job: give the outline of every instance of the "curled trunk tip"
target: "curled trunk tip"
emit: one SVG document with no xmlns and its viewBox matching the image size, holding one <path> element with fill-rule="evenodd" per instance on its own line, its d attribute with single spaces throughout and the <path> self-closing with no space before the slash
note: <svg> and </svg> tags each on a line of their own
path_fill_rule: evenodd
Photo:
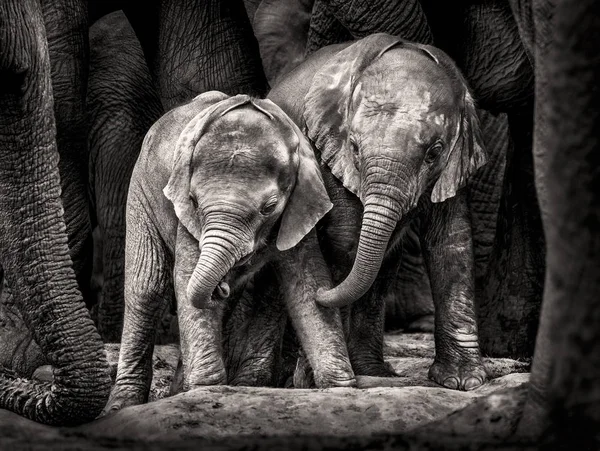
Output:
<svg viewBox="0 0 600 451">
<path fill-rule="evenodd" d="M 364 295 L 370 289 L 378 274 L 391 236 L 400 217 L 399 209 L 395 206 L 385 207 L 375 199 L 371 198 L 366 201 L 358 246 L 355 260 L 352 268 L 346 279 L 337 286 L 328 290 L 321 288 L 317 291 L 316 302 L 327 307 L 341 307 L 351 304 Z"/>
</svg>

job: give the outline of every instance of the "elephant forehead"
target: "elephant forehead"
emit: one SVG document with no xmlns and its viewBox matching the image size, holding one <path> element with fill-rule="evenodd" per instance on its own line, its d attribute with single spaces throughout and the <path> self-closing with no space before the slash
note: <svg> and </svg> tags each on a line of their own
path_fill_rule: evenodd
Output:
<svg viewBox="0 0 600 451">
<path fill-rule="evenodd" d="M 431 108 L 424 108 L 420 103 L 410 104 L 405 102 L 401 104 L 385 104 L 378 108 L 374 108 L 361 104 L 357 109 L 352 122 L 352 129 L 354 134 L 370 137 L 382 143 L 394 143 L 409 137 L 419 144 L 427 144 L 435 136 L 443 136 L 451 124 L 451 116 L 442 110 Z"/>
<path fill-rule="evenodd" d="M 274 145 L 283 144 L 284 148 L 287 147 L 295 148 L 298 144 L 298 138 L 295 134 L 290 125 L 286 123 L 276 116 L 269 117 L 264 113 L 249 105 L 229 111 L 211 124 L 207 132 L 213 132 L 219 134 L 224 134 L 227 138 L 260 143 L 266 145 Z"/>
<path fill-rule="evenodd" d="M 197 147 L 201 149 L 201 154 L 211 154 L 211 158 L 217 160 L 227 160 L 232 164 L 238 160 L 241 164 L 247 160 L 257 163 L 262 162 L 278 162 L 282 165 L 289 164 L 298 142 L 298 138 L 287 133 L 284 127 L 260 113 L 239 110 L 239 112 L 231 112 L 211 124 L 198 142 Z"/>
</svg>

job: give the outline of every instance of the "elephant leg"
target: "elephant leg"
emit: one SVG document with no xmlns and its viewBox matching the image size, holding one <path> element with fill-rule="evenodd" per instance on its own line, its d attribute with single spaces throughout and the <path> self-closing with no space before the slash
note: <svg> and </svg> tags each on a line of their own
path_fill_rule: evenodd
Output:
<svg viewBox="0 0 600 451">
<path fill-rule="evenodd" d="M 0 369 L 0 408 L 10 410 L 35 421 L 53 425 L 75 425 L 94 419 L 105 404 L 110 388 L 110 379 L 104 349 L 78 289 L 70 258 L 60 193 L 59 158 L 55 138 L 56 133 L 46 34 L 39 2 L 30 0 L 0 1 L 0 125 L 0 262 L 9 286 L 16 298 L 15 305 L 50 363 L 55 369 L 52 383 L 41 383 L 14 377 L 13 371 Z"/>
<path fill-rule="evenodd" d="M 93 197 L 102 240 L 100 265 L 96 265 L 103 277 L 100 299 L 97 308 L 97 325 L 104 342 L 119 342 L 122 335 L 124 303 L 123 296 L 124 272 L 125 222 L 127 195 L 132 172 L 138 157 L 145 134 L 151 126 L 162 115 L 162 109 L 151 78 L 139 41 L 123 13 L 119 12 L 101 18 L 89 31 L 90 47 L 90 74 L 87 95 L 88 117 L 89 121 L 88 140 L 90 151 L 90 187 Z"/>
<path fill-rule="evenodd" d="M 229 0 L 225 6 L 221 0 L 162 2 L 158 0 L 147 1 L 145 9 L 134 4 L 126 5 L 124 10 L 140 41 L 165 110 L 169 110 L 191 99 L 202 92 L 217 90 L 230 94 L 244 93 L 261 97 L 268 91 L 268 84 L 262 66 L 258 45 L 242 0 Z"/>
<path fill-rule="evenodd" d="M 239 299 L 225 315 L 223 343 L 228 384 L 242 386 L 273 386 L 277 384 L 279 369 L 281 362 L 281 345 L 286 324 L 286 314 L 276 277 L 271 268 L 267 267 L 250 280 L 241 294 Z"/>
<path fill-rule="evenodd" d="M 200 256 L 199 244 L 181 224 L 178 227 L 175 251 L 175 262 L 173 274 L 180 335 L 180 347 L 183 366 L 183 376 L 182 389 L 185 391 L 198 386 L 225 384 L 227 380 L 222 343 L 222 326 L 224 311 L 223 301 L 211 302 L 207 308 L 195 308 L 187 297 L 187 289 L 188 283 Z"/>
<path fill-rule="evenodd" d="M 315 0 L 312 10 L 306 42 L 305 56 L 309 55 L 323 47 L 330 45 L 352 40 L 353 38 L 349 31 L 344 27 L 329 8 L 325 1 Z"/>
<path fill-rule="evenodd" d="M 418 231 L 419 227 L 419 220 L 413 220 L 405 230 L 399 245 L 393 247 L 386 259 L 378 277 L 381 281 L 377 284 L 381 294 L 385 301 L 385 330 L 393 330 L 402 329 L 406 332 L 433 332 L 434 316 L 434 310 L 429 278 L 424 264 Z"/>
<path fill-rule="evenodd" d="M 372 287 L 366 294 L 351 305 L 346 312 L 346 318 L 348 330 L 347 335 L 348 350 L 354 371 L 357 376 L 393 377 L 398 376 L 389 363 L 385 362 L 383 352 L 384 321 L 385 311 L 384 298 L 380 294 L 387 279 L 385 276 L 376 280 Z"/>
<path fill-rule="evenodd" d="M 147 217 L 141 214 L 141 204 L 130 197 L 127 219 L 127 231 L 125 255 L 125 301 L 124 324 L 116 380 L 104 413 L 119 410 L 127 406 L 141 404 L 147 402 L 152 378 L 152 360 L 157 326 L 164 311 L 173 295 L 168 252 L 157 232 L 146 225 Z"/>
<path fill-rule="evenodd" d="M 456 196 L 441 203 L 432 205 L 428 213 L 428 220 L 423 221 L 423 246 L 425 261 L 429 271 L 435 308 L 435 360 L 429 371 L 429 377 L 439 384 L 452 389 L 471 390 L 483 384 L 487 377 L 479 349 L 477 324 L 474 305 L 474 264 L 472 234 L 469 212 L 466 200 L 466 193 L 464 190 Z"/>
<path fill-rule="evenodd" d="M 533 362 L 528 396 L 517 432 L 535 438 L 549 449 L 567 449 L 577 443 L 578 449 L 599 449 L 600 443 L 600 317 L 600 241 L 597 236 L 600 213 L 600 142 L 597 135 L 600 125 L 600 94 L 597 83 L 600 72 L 597 44 L 600 33 L 600 5 L 597 1 L 565 0 L 557 3 L 545 1 L 532 2 L 535 25 L 536 87 L 535 158 L 536 185 L 544 211 L 544 228 L 547 240 L 547 268 L 543 303 Z"/>
<path fill-rule="evenodd" d="M 105 342 L 120 342 L 123 328 L 124 303 L 123 298 L 124 274 L 124 249 L 125 239 L 124 235 L 125 223 L 124 218 L 115 213 L 116 222 L 122 223 L 113 227 L 103 227 L 104 235 L 102 239 L 102 252 L 103 284 L 97 311 L 97 319 L 98 331 Z"/>
<path fill-rule="evenodd" d="M 430 44 L 433 39 L 424 13 L 419 0 L 363 0 L 359 1 L 335 0 L 316 0 L 313 10 L 318 11 L 328 9 L 335 17 L 350 33 L 354 38 L 361 38 L 377 32 L 383 32 L 413 41 Z M 325 21 L 320 20 L 318 24 L 311 24 L 311 33 L 309 37 L 309 47 L 313 49 L 317 47 L 310 40 L 324 41 L 330 37 L 327 29 L 322 29 L 322 25 L 339 27 L 330 20 Z M 325 42 L 320 46 L 329 44 L 334 42 Z"/>
<path fill-rule="evenodd" d="M 313 370 L 315 385 L 320 388 L 336 386 L 352 386 L 356 384 L 346 346 L 339 309 L 323 307 L 315 303 L 315 295 L 319 287 L 331 287 L 331 278 L 316 238 L 316 234 L 313 230 L 292 250 L 282 254 L 277 263 L 277 267 L 288 313 L 304 352 Z"/>
<path fill-rule="evenodd" d="M 59 170 L 61 181 L 61 194 L 67 231 L 70 254 L 79 286 L 89 307 L 90 292 L 89 287 L 92 268 L 92 228 L 90 218 L 88 190 L 88 169 L 87 128 L 85 106 L 85 96 L 89 71 L 87 2 L 82 0 L 62 0 L 58 1 L 42 0 L 41 3 L 48 40 L 48 49 L 52 71 L 51 76 L 56 124 L 56 140 L 60 157 Z"/>
</svg>

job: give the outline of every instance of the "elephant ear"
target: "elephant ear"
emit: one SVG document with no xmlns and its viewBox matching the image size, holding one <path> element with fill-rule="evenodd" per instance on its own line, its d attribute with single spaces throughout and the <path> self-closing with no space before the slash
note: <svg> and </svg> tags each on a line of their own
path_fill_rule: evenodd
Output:
<svg viewBox="0 0 600 451">
<path fill-rule="evenodd" d="M 377 58 L 392 48 L 406 42 L 401 39 L 381 32 L 359 40 L 333 56 L 330 61 L 315 74 L 310 88 L 305 97 L 304 116 L 307 135 L 321 153 L 321 159 L 348 190 L 360 197 L 360 175 L 354 164 L 349 137 L 349 112 L 351 98 L 359 75 Z"/>
<path fill-rule="evenodd" d="M 179 136 L 175 146 L 171 175 L 167 184 L 163 190 L 164 195 L 172 202 L 176 215 L 183 226 L 200 242 L 201 236 L 201 225 L 190 196 L 190 185 L 192 173 L 192 159 L 196 145 L 212 121 L 234 108 L 251 102 L 251 98 L 246 95 L 239 95 L 232 97 L 218 91 L 209 91 L 198 96 L 189 103 L 173 110 L 171 114 L 177 116 L 179 108 L 184 109 L 193 108 L 197 113 L 185 126 Z"/>
<path fill-rule="evenodd" d="M 435 203 L 441 202 L 456 195 L 459 190 L 467 184 L 469 177 L 487 162 L 487 158 L 476 110 L 471 96 L 467 90 L 464 97 L 464 104 L 453 145 L 449 153 L 446 165 L 433 188 L 430 200 Z"/>
<path fill-rule="evenodd" d="M 333 206 L 327 193 L 318 163 L 311 145 L 296 124 L 279 107 L 269 100 L 261 100 L 259 105 L 263 106 L 294 131 L 299 141 L 296 151 L 297 171 L 296 181 L 281 218 L 280 226 L 276 242 L 277 250 L 284 251 L 297 245 L 316 225 L 321 218 L 330 211 Z"/>
</svg>

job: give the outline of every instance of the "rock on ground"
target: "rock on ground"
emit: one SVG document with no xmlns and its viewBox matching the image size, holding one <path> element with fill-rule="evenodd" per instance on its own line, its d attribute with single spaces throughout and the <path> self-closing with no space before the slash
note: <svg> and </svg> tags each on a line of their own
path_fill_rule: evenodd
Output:
<svg viewBox="0 0 600 451">
<path fill-rule="evenodd" d="M 88 424 L 74 428 L 52 428 L 31 422 L 6 411 L 0 411 L 0 449 L 74 449 L 183 449 L 187 447 L 210 449 L 251 449 L 276 448 L 302 449 L 310 440 L 310 449 L 329 448 L 426 449 L 432 446 L 431 437 L 445 437 L 453 442 L 458 440 L 470 450 L 468 435 L 482 429 L 495 438 L 506 438 L 524 389 L 520 388 L 528 379 L 529 363 L 507 359 L 485 359 L 485 364 L 492 379 L 482 387 L 469 392 L 461 392 L 442 388 L 427 379 L 427 371 L 433 359 L 433 340 L 430 334 L 387 335 L 385 351 L 389 361 L 400 376 L 386 386 L 373 388 L 289 389 L 219 386 L 207 387 L 168 397 L 168 388 L 178 360 L 178 348 L 172 345 L 157 346 L 154 357 L 154 379 L 149 404 L 127 408 Z M 107 345 L 107 352 L 110 362 L 115 366 L 118 356 L 118 345 Z M 359 378 L 359 385 L 372 386 L 373 378 Z M 411 435 L 410 430 L 425 431 L 422 435 Z M 420 443 L 416 448 L 411 444 Z"/>
</svg>

